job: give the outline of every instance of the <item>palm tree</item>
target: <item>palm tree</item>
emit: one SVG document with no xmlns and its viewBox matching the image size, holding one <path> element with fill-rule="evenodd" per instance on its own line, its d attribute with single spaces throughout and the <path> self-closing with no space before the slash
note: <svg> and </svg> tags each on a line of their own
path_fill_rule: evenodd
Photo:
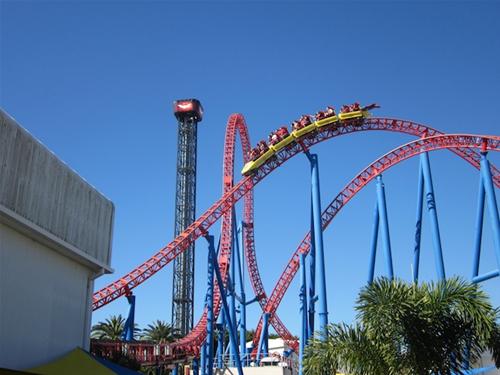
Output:
<svg viewBox="0 0 500 375">
<path fill-rule="evenodd" d="M 120 340 L 123 332 L 126 319 L 124 319 L 121 314 L 117 316 L 113 315 L 109 318 L 107 318 L 104 322 L 100 322 L 92 327 L 91 332 L 91 338 L 103 340 L 114 340 L 112 341 Z"/>
<path fill-rule="evenodd" d="M 327 337 L 315 337 L 307 347 L 304 362 L 304 374 L 324 374 L 323 369 L 334 373 L 332 369 L 341 369 L 353 375 L 399 374 L 403 375 L 439 373 L 443 375 L 454 373 L 462 374 L 467 360 L 473 362 L 487 349 L 491 349 L 498 366 L 500 358 L 500 330 L 497 323 L 498 311 L 493 308 L 486 294 L 475 284 L 471 284 L 457 278 L 435 283 L 410 284 L 397 280 L 390 280 L 382 278 L 362 289 L 357 301 L 358 323 L 352 327 L 339 324 L 330 325 Z M 316 364 L 322 362 L 321 368 Z"/>
<path fill-rule="evenodd" d="M 143 340 L 152 341 L 156 343 L 163 343 L 172 342 L 180 337 L 178 329 L 172 327 L 172 325 L 160 320 L 156 320 L 153 324 L 149 324 L 143 331 L 142 338 Z"/>
</svg>

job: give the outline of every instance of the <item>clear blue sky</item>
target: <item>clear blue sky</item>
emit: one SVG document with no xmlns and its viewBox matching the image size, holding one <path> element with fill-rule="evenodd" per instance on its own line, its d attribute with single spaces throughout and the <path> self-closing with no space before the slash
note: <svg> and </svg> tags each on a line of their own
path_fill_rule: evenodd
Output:
<svg viewBox="0 0 500 375">
<path fill-rule="evenodd" d="M 235 111 L 245 114 L 253 143 L 267 136 L 268 132 L 304 113 L 311 113 L 330 104 L 378 102 L 382 106 L 377 115 L 415 120 L 448 132 L 499 134 L 498 116 L 500 84 L 500 2 L 272 2 L 151 2 L 5 1 L 1 3 L 0 105 L 75 170 L 116 204 L 112 266 L 117 271 L 96 281 L 97 289 L 128 272 L 173 238 L 176 144 L 176 124 L 170 105 L 175 98 L 199 97 L 205 108 L 205 117 L 199 128 L 198 216 L 220 196 L 223 140 L 226 118 Z M 295 157 L 256 188 L 256 242 L 258 258 L 266 289 L 269 293 L 285 264 L 309 227 L 309 169 L 305 157 Z M 375 187 L 371 184 L 338 216 L 325 235 L 330 320 L 353 320 L 353 300 L 366 279 Z M 447 273 L 470 277 L 478 176 L 475 170 L 444 150 L 431 155 Z M 373 132 L 337 138 L 318 146 L 322 176 L 322 200 L 325 205 L 364 166 L 395 146 L 411 140 L 410 136 Z M 385 173 L 395 270 L 402 279 L 410 277 L 418 160 L 410 160 Z M 141 326 L 155 319 L 171 320 L 171 265 L 136 290 L 137 302 L 136 319 Z M 293 283 L 278 312 L 293 332 L 299 333 L 298 282 Z M 202 312 L 206 272 L 206 250 L 204 241 L 197 242 L 195 318 Z M 422 274 L 427 279 L 435 276 L 428 220 L 424 219 Z M 482 269 L 488 271 L 495 267 L 490 225 L 486 219 Z M 116 313 L 127 314 L 127 305 L 123 298 L 94 313 L 94 322 Z M 483 284 L 498 306 L 500 302 L 500 279 Z M 259 314 L 256 304 L 249 308 L 249 327 L 254 326 Z M 383 272 L 383 259 L 379 257 L 377 273 Z M 490 158 L 500 165 L 498 154 Z"/>
</svg>

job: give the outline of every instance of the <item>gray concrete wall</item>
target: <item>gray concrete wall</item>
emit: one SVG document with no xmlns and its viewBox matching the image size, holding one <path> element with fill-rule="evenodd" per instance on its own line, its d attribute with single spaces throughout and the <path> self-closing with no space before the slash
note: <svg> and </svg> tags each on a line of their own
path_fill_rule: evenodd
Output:
<svg viewBox="0 0 500 375">
<path fill-rule="evenodd" d="M 25 369 L 48 362 L 77 347 L 88 348 L 91 318 L 91 303 L 94 279 L 103 273 L 113 272 L 110 266 L 114 207 L 112 203 L 79 176 L 4 112 L 0 111 L 0 366 L 15 369 Z"/>
<path fill-rule="evenodd" d="M 25 236 L 10 227 L 0 223 L 0 368 L 25 369 L 45 363 L 62 355 L 78 346 L 86 347 L 88 343 L 88 332 L 91 310 L 89 302 L 92 292 L 92 272 L 85 266 L 67 257 L 62 256 L 50 248 Z"/>
<path fill-rule="evenodd" d="M 39 226 L 94 258 L 105 264 L 110 265 L 111 244 L 114 209 L 112 202 L 106 198 L 79 176 L 4 112 L 0 109 L 0 204 Z"/>
</svg>

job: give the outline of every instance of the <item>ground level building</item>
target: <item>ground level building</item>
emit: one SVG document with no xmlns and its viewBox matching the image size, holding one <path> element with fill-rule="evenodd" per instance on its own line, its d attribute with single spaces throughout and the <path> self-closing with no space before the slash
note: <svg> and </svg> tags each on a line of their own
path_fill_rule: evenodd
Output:
<svg viewBox="0 0 500 375">
<path fill-rule="evenodd" d="M 114 213 L 113 204 L 54 155 L 6 113 L 0 110 L 0 368 L 25 369 L 53 360 L 77 347 L 88 348 L 91 318 L 91 301 L 95 278 L 110 271 L 112 230 Z"/>
</svg>

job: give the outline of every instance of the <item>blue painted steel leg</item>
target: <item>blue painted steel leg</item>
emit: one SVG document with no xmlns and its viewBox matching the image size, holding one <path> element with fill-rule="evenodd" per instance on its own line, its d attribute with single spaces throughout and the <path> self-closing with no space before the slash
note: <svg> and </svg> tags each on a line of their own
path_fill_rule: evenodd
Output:
<svg viewBox="0 0 500 375">
<path fill-rule="evenodd" d="M 479 272 L 480 260 L 483 227 L 484 215 L 485 193 L 483 178 L 481 173 L 479 181 L 478 204 L 476 218 L 475 234 L 474 249 L 473 268 L 472 277 L 473 279 L 478 276 Z"/>
<path fill-rule="evenodd" d="M 385 193 L 385 188 L 382 179 L 382 175 L 378 175 L 376 183 L 377 189 L 378 204 L 380 221 L 381 221 L 381 227 L 383 243 L 384 252 L 386 261 L 386 266 L 387 274 L 390 279 L 394 279 L 391 245 L 390 240 L 388 218 Z"/>
<path fill-rule="evenodd" d="M 230 316 L 230 320 L 227 322 L 231 321 L 233 325 L 233 329 L 236 330 L 236 303 L 235 292 L 236 270 L 236 253 L 238 253 L 237 240 L 235 242 L 235 214 L 233 208 L 233 217 L 232 224 L 233 222 L 232 233 L 232 252 L 230 260 L 230 278 L 228 288 L 229 292 L 228 294 L 229 300 Z M 236 352 L 232 349 L 239 344 L 235 341 L 234 345 L 230 344 L 229 365 L 231 368 L 234 364 Z M 232 339 L 230 336 L 230 340 Z"/>
<path fill-rule="evenodd" d="M 413 268 L 412 272 L 413 274 L 413 279 L 414 283 L 418 283 L 419 272 L 420 252 L 421 240 L 422 218 L 423 206 L 424 184 L 424 178 L 423 173 L 422 162 L 420 162 L 419 169 L 419 174 L 418 183 L 416 220 L 415 233 L 414 255 Z"/>
<path fill-rule="evenodd" d="M 488 205 L 488 209 L 491 223 L 493 231 L 493 237 L 498 270 L 500 271 L 500 223 L 494 187 L 493 185 L 489 161 L 488 161 L 486 157 L 486 153 L 482 153 L 481 160 L 481 172 L 483 179 L 486 196 Z"/>
<path fill-rule="evenodd" d="M 307 296 L 306 273 L 306 267 L 305 254 L 301 253 L 300 256 L 300 283 L 301 283 L 299 296 L 300 300 L 300 311 L 302 323 L 301 328 L 301 333 L 299 351 L 299 375 L 303 374 L 302 362 L 303 360 L 305 346 L 308 339 L 307 309 Z"/>
<path fill-rule="evenodd" d="M 240 292 L 240 304 L 239 302 L 240 318 L 239 324 L 240 330 L 240 355 L 243 363 L 243 367 L 247 365 L 246 357 L 246 299 L 244 281 L 245 254 L 244 249 L 244 224 L 245 223 L 241 222 L 238 232 L 239 253 L 236 253 L 237 257 L 237 265 L 239 278 Z"/>
<path fill-rule="evenodd" d="M 319 332 L 323 334 L 325 338 L 327 334 L 328 316 L 326 285 L 326 277 L 324 255 L 323 239 L 321 215 L 320 183 L 319 174 L 319 164 L 317 155 L 315 154 L 306 153 L 309 159 L 311 165 L 312 185 L 312 196 L 313 218 L 314 236 L 316 248 L 317 265 L 316 269 L 318 278 L 318 302 Z"/>
<path fill-rule="evenodd" d="M 127 299 L 129 303 L 129 313 L 126 321 L 124 326 L 124 330 L 122 336 L 123 341 L 128 341 L 126 342 L 134 341 L 135 314 L 135 296 L 131 293 L 125 297 L 127 298 Z"/>
<path fill-rule="evenodd" d="M 435 197 L 429 159 L 427 152 L 421 154 L 421 160 L 424 178 L 424 182 L 426 191 L 426 202 L 429 213 L 433 237 L 434 256 L 437 274 L 439 279 L 443 280 L 446 278 L 445 271 L 441 242 Z"/>
<path fill-rule="evenodd" d="M 267 354 L 266 345 L 267 347 L 266 342 L 268 339 L 268 333 L 269 317 L 269 313 L 264 313 L 263 316 L 263 326 L 261 335 L 259 341 L 257 353 L 257 364 L 261 364 L 260 363 L 261 358 L 266 356 Z"/>
<path fill-rule="evenodd" d="M 314 237 L 314 225 L 312 205 L 312 192 L 311 194 L 311 210 L 310 237 L 311 246 L 309 254 L 309 284 L 308 307 L 308 338 L 313 336 L 315 329 L 315 303 L 316 299 L 315 290 L 315 285 L 316 253 L 316 249 Z"/>
<path fill-rule="evenodd" d="M 206 340 L 202 345 L 200 349 L 200 361 L 201 375 L 207 375 L 206 355 Z"/>
<path fill-rule="evenodd" d="M 172 375 L 178 375 L 178 365 L 175 365 L 175 366 L 172 371 Z"/>
<path fill-rule="evenodd" d="M 199 366 L 198 359 L 196 358 L 194 358 L 192 362 L 193 375 L 199 375 L 199 368 L 198 364 Z"/>
<path fill-rule="evenodd" d="M 218 264 L 213 246 L 209 246 L 209 250 L 211 254 L 213 266 L 215 273 L 219 290 L 220 292 L 223 308 L 227 321 L 227 325 L 229 329 L 230 336 L 231 338 L 230 343 L 235 354 L 235 358 L 236 366 L 238 371 L 238 375 L 243 375 L 243 372 L 240 359 L 237 342 L 237 335 L 234 326 L 233 322 L 231 322 L 229 308 L 226 297 L 226 293 Z"/>
<path fill-rule="evenodd" d="M 377 248 L 378 238 L 379 220 L 379 216 L 378 201 L 375 206 L 374 215 L 374 223 L 372 231 L 371 246 L 369 266 L 368 275 L 368 279 L 367 281 L 369 285 L 373 282 L 375 270 Z"/>
<path fill-rule="evenodd" d="M 217 326 L 218 332 L 217 358 L 217 368 L 223 368 L 224 343 L 225 321 L 224 317 L 224 313 L 222 310 L 219 315 Z"/>
<path fill-rule="evenodd" d="M 208 264 L 207 268 L 208 272 L 207 283 L 207 327 L 206 350 L 206 360 L 207 374 L 210 375 L 213 373 L 213 360 L 214 356 L 213 343 L 214 316 L 213 311 L 213 264 L 217 262 L 217 260 L 214 245 L 214 236 L 208 234 L 206 237 L 209 245 L 208 258 Z"/>
<path fill-rule="evenodd" d="M 268 357 L 269 353 L 269 322 L 268 324 L 265 331 L 263 332 L 265 333 L 264 340 L 262 348 L 262 353 L 263 357 Z"/>
</svg>

